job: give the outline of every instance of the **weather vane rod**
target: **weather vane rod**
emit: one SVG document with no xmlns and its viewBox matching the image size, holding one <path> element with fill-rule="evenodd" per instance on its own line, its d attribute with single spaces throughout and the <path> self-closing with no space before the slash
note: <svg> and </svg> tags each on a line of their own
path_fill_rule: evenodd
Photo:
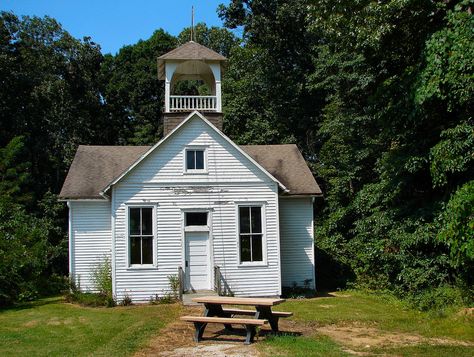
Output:
<svg viewBox="0 0 474 357">
<path fill-rule="evenodd" d="M 194 6 L 192 6 L 192 10 L 191 23 L 191 29 L 190 33 L 191 37 L 190 40 L 193 41 L 194 33 Z"/>
</svg>

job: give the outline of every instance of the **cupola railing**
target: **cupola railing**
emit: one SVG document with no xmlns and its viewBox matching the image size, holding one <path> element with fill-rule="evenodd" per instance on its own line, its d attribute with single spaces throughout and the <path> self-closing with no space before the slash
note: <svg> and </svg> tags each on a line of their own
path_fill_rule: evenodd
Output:
<svg viewBox="0 0 474 357">
<path fill-rule="evenodd" d="M 217 96 L 200 96 L 178 95 L 170 95 L 170 102 L 169 111 L 191 111 L 195 110 L 202 111 L 218 111 L 218 105 Z"/>
</svg>

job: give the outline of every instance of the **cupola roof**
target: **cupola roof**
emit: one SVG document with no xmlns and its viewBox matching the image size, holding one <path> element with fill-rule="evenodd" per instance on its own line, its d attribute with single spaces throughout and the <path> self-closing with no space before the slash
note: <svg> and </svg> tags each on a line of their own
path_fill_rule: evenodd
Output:
<svg viewBox="0 0 474 357">
<path fill-rule="evenodd" d="M 216 52 L 204 46 L 193 41 L 190 41 L 164 54 L 158 58 L 158 74 L 160 79 L 164 79 L 164 61 L 179 61 L 196 60 L 205 62 L 210 61 L 214 62 L 217 61 L 226 61 L 227 58 Z"/>
</svg>

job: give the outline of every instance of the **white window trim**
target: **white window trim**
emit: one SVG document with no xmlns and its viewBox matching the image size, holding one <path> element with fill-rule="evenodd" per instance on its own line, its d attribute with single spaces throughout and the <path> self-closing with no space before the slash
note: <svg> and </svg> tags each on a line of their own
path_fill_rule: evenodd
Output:
<svg viewBox="0 0 474 357">
<path fill-rule="evenodd" d="M 196 145 L 189 145 L 191 146 L 186 146 L 183 152 L 183 173 L 186 175 L 191 175 L 208 174 L 208 146 Z M 187 159 L 187 151 L 191 151 L 189 150 L 202 150 L 204 155 L 202 156 L 204 156 L 203 161 L 204 159 L 204 169 L 187 169 L 186 161 Z"/>
<path fill-rule="evenodd" d="M 211 217 L 210 219 L 211 214 L 209 209 L 183 209 L 184 231 L 187 232 L 209 232 L 210 230 L 210 223 Z M 207 220 L 206 225 L 192 225 L 186 226 L 186 214 L 188 213 L 206 213 L 207 215 Z"/>
<path fill-rule="evenodd" d="M 242 201 L 240 202 L 235 202 L 235 209 L 237 240 L 237 246 L 238 266 L 239 268 L 252 267 L 261 267 L 268 266 L 267 253 L 267 242 L 266 225 L 267 227 L 266 218 L 266 208 L 267 202 L 263 201 L 251 202 Z M 262 261 L 246 262 L 241 262 L 240 245 L 240 222 L 239 207 L 249 207 L 247 206 L 261 207 L 262 231 Z"/>
<path fill-rule="evenodd" d="M 127 269 L 136 270 L 157 269 L 157 208 L 158 204 L 142 203 L 130 203 L 125 205 L 126 209 L 125 220 L 125 226 L 126 248 L 126 259 Z M 130 208 L 152 208 L 152 217 L 153 223 L 152 227 L 153 239 L 152 248 L 153 246 L 153 264 L 130 264 L 130 251 L 131 247 L 130 243 L 129 224 L 129 214 Z"/>
</svg>

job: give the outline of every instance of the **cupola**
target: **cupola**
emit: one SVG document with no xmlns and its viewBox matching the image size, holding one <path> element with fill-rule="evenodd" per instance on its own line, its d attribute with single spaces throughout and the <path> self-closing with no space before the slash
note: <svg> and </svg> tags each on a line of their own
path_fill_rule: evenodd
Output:
<svg viewBox="0 0 474 357">
<path fill-rule="evenodd" d="M 225 57 L 214 51 L 193 41 L 189 41 L 183 45 L 163 55 L 158 58 L 158 78 L 165 81 L 165 108 L 163 121 L 164 125 L 164 135 L 166 135 L 184 119 L 191 112 L 196 110 L 200 112 L 222 131 L 222 111 L 221 88 L 221 77 L 223 65 L 226 60 Z M 207 93 L 187 93 L 177 92 L 180 88 L 179 84 L 184 81 L 198 81 L 203 83 L 207 89 Z"/>
</svg>

